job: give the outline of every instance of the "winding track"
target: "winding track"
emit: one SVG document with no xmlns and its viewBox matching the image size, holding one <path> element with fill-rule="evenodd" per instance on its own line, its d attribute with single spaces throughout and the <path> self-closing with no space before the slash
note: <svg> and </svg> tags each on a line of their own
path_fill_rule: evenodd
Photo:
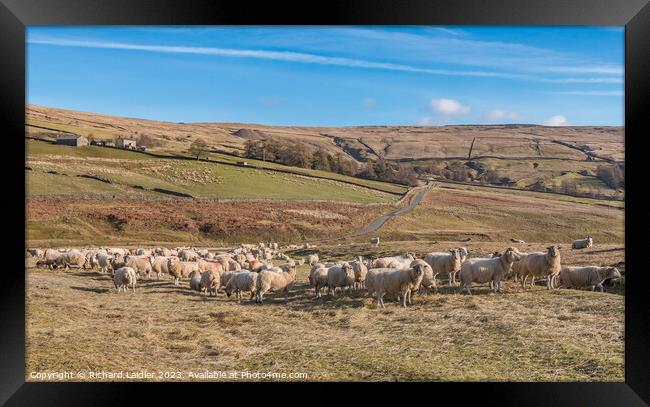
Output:
<svg viewBox="0 0 650 407">
<path fill-rule="evenodd" d="M 366 226 L 350 234 L 349 237 L 354 237 L 374 232 L 384 225 L 387 221 L 406 212 L 413 210 L 420 202 L 426 193 L 433 187 L 433 183 L 429 182 L 426 186 L 419 188 L 421 189 L 413 198 L 409 204 L 405 206 L 390 212 L 377 218 L 372 222 Z"/>
</svg>

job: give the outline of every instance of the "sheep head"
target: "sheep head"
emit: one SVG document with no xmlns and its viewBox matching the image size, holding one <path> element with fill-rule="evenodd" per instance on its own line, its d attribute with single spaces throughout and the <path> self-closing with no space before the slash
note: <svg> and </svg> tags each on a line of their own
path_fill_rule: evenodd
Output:
<svg viewBox="0 0 650 407">
<path fill-rule="evenodd" d="M 547 246 L 547 251 L 550 256 L 552 257 L 556 257 L 560 255 L 559 248 L 560 250 L 560 246 L 553 245 L 548 247 Z"/>
<path fill-rule="evenodd" d="M 610 278 L 614 279 L 621 278 L 621 274 L 619 270 L 615 267 L 610 267 L 607 269 L 606 278 Z"/>
<path fill-rule="evenodd" d="M 413 266 L 409 271 L 410 276 L 413 281 L 416 281 L 420 279 L 424 276 L 425 269 L 425 265 L 423 264 L 418 263 Z"/>
<path fill-rule="evenodd" d="M 505 258 L 506 262 L 509 263 L 513 263 L 521 258 L 521 256 L 516 248 L 512 247 L 510 247 L 499 257 Z"/>
<path fill-rule="evenodd" d="M 452 269 L 455 271 L 459 271 L 461 267 L 462 263 L 462 257 L 461 252 L 457 249 L 450 249 L 449 252 L 451 253 Z"/>
</svg>

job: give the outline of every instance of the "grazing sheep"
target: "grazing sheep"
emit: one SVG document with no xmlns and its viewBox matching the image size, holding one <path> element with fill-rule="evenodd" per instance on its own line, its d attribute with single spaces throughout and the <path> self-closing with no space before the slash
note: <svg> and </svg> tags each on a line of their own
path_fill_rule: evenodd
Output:
<svg viewBox="0 0 650 407">
<path fill-rule="evenodd" d="M 112 270 L 112 264 L 111 262 L 112 258 L 109 254 L 100 253 L 96 255 L 96 257 L 97 265 L 100 271 L 103 272 L 108 272 L 108 271 Z"/>
<path fill-rule="evenodd" d="M 353 284 L 355 283 L 355 276 L 353 268 L 350 264 L 344 263 L 340 265 L 336 265 L 328 268 L 328 294 L 336 294 L 336 288 L 341 287 L 341 294 L 347 288 L 349 294 Z"/>
<path fill-rule="evenodd" d="M 178 257 L 179 257 L 181 261 L 197 261 L 199 257 L 199 256 L 195 251 L 188 249 L 184 249 L 179 252 Z"/>
<path fill-rule="evenodd" d="M 228 262 L 229 266 L 229 270 L 232 270 L 237 271 L 242 270 L 242 268 L 240 264 L 235 260 L 233 259 L 229 259 Z"/>
<path fill-rule="evenodd" d="M 122 288 L 123 291 L 127 291 L 130 285 L 132 288 L 133 292 L 135 292 L 136 283 L 137 281 L 136 273 L 134 269 L 129 267 L 123 267 L 116 270 L 114 274 L 114 285 L 117 290 L 118 294 Z"/>
<path fill-rule="evenodd" d="M 207 270 L 201 274 L 200 285 L 200 290 L 211 296 L 214 294 L 215 298 L 217 295 L 217 291 L 220 287 L 221 281 L 221 277 L 220 273 L 213 270 Z"/>
<path fill-rule="evenodd" d="M 307 262 L 309 265 L 313 265 L 319 262 L 319 258 L 318 254 L 311 254 L 307 256 Z"/>
<path fill-rule="evenodd" d="M 46 249 L 43 256 L 43 259 L 37 262 L 37 266 L 42 264 L 48 266 L 49 268 L 53 268 L 57 267 L 60 263 L 60 259 L 63 253 L 53 249 Z"/>
<path fill-rule="evenodd" d="M 501 291 L 500 282 L 510 270 L 513 263 L 519 256 L 515 248 L 511 247 L 504 251 L 502 256 L 490 258 L 475 258 L 467 260 L 462 266 L 459 274 L 461 283 L 460 290 L 462 292 L 463 288 L 471 295 L 470 286 L 474 283 L 486 283 L 490 282 L 494 292 Z"/>
<path fill-rule="evenodd" d="M 442 252 L 435 252 L 426 254 L 423 260 L 431 266 L 434 278 L 439 274 L 448 274 L 448 282 L 449 286 L 456 284 L 456 275 L 460 270 L 463 262 L 462 259 L 463 257 L 459 249 L 450 249 L 448 253 Z"/>
<path fill-rule="evenodd" d="M 223 264 L 219 262 L 208 261 L 203 259 L 199 259 L 197 262 L 198 266 L 198 271 L 203 272 L 210 270 L 220 273 L 224 271 Z"/>
<path fill-rule="evenodd" d="M 378 237 L 374 237 L 370 239 L 370 244 L 374 247 L 378 247 L 380 242 L 380 238 Z"/>
<path fill-rule="evenodd" d="M 218 289 L 225 289 L 226 286 L 232 276 L 237 271 L 229 271 L 225 272 L 226 271 L 222 272 L 220 276 L 219 287 Z"/>
<path fill-rule="evenodd" d="M 115 255 L 120 254 L 118 255 L 124 256 L 128 254 L 127 251 L 127 249 L 119 248 L 108 248 L 107 251 L 108 254 Z"/>
<path fill-rule="evenodd" d="M 141 274 L 146 274 L 147 278 L 150 279 L 152 268 L 151 262 L 148 257 L 126 256 L 125 259 L 125 265 L 128 267 L 133 268 L 138 276 Z"/>
<path fill-rule="evenodd" d="M 372 297 L 376 291 L 376 282 L 378 279 L 378 275 L 385 272 L 389 271 L 393 271 L 395 269 L 385 268 L 369 268 L 366 276 L 365 287 L 367 291 L 368 295 Z"/>
<path fill-rule="evenodd" d="M 572 243 L 572 249 L 580 249 L 589 248 L 593 246 L 593 239 L 590 235 L 588 237 L 584 239 L 574 240 Z"/>
<path fill-rule="evenodd" d="M 311 271 L 309 277 L 310 286 L 314 287 L 316 295 L 316 298 L 321 298 L 321 289 L 328 286 L 328 268 L 319 263 L 317 263 Z"/>
<path fill-rule="evenodd" d="M 284 293 L 285 301 L 285 305 L 288 301 L 288 291 L 294 283 L 296 274 L 296 268 L 289 268 L 289 271 L 281 273 L 277 273 L 266 270 L 261 270 L 257 277 L 256 302 L 262 305 L 263 301 L 263 295 L 269 291 L 280 291 Z"/>
<path fill-rule="evenodd" d="M 408 253 L 406 255 L 389 257 L 378 258 L 373 260 L 372 264 L 374 268 L 407 268 L 414 259 L 414 256 Z"/>
<path fill-rule="evenodd" d="M 411 304 L 411 291 L 420 285 L 424 274 L 424 265 L 417 263 L 414 267 L 410 268 L 387 271 L 376 275 L 376 294 L 378 307 L 384 308 L 383 297 L 386 293 L 398 295 L 402 297 L 403 306 L 407 307 L 407 300 L 409 305 Z"/>
<path fill-rule="evenodd" d="M 361 289 L 365 287 L 365 283 L 366 277 L 368 270 L 367 266 L 363 262 L 363 258 L 360 256 L 358 256 L 357 260 L 351 263 L 354 272 L 355 278 L 354 288 Z"/>
<path fill-rule="evenodd" d="M 519 259 L 514 262 L 511 270 L 514 276 L 514 281 L 517 282 L 519 277 L 523 277 L 523 266 L 524 262 L 523 261 L 525 258 L 529 253 L 525 252 L 519 252 Z M 534 276 L 533 278 L 533 285 L 534 283 Z"/>
<path fill-rule="evenodd" d="M 201 272 L 198 270 L 194 270 L 189 274 L 190 282 L 190 289 L 193 290 L 197 291 L 201 291 Z"/>
<path fill-rule="evenodd" d="M 168 266 L 170 258 L 174 258 L 179 259 L 174 256 L 158 256 L 153 259 L 152 265 L 152 271 L 156 273 L 158 281 L 161 279 L 162 274 L 170 274 Z"/>
<path fill-rule="evenodd" d="M 546 277 L 547 283 L 547 289 L 553 289 L 553 278 L 561 271 L 561 257 L 559 251 L 560 247 L 554 245 L 548 247 L 546 252 L 536 252 L 530 253 L 521 260 L 522 264 L 520 266 L 519 273 L 522 277 L 522 288 L 526 288 L 526 281 L 528 276 L 537 277 Z"/>
<path fill-rule="evenodd" d="M 171 257 L 168 259 L 168 263 L 167 267 L 168 273 L 174 277 L 174 285 L 179 285 L 181 279 L 189 276 L 190 272 L 194 270 L 198 270 L 198 262 L 186 262 L 182 261 L 177 257 Z"/>
<path fill-rule="evenodd" d="M 44 254 L 43 250 L 39 249 L 28 249 L 27 251 L 30 256 L 40 258 L 44 256 Z"/>
<path fill-rule="evenodd" d="M 155 255 L 168 257 L 171 256 L 171 250 L 170 250 L 166 248 L 158 247 L 160 248 L 156 248 L 154 252 Z"/>
<path fill-rule="evenodd" d="M 250 300 L 252 300 L 255 296 L 257 280 L 258 274 L 247 270 L 241 270 L 233 273 L 228 282 L 225 288 L 226 294 L 229 298 L 234 290 L 238 302 L 241 301 L 242 292 L 250 292 Z"/>
<path fill-rule="evenodd" d="M 560 287 L 589 287 L 593 291 L 597 289 L 602 292 L 603 288 L 602 284 L 606 279 L 622 277 L 619 271 L 616 267 L 607 267 L 587 266 L 585 267 L 563 266 L 559 274 Z"/>
<path fill-rule="evenodd" d="M 71 250 L 64 253 L 58 258 L 59 264 L 63 266 L 67 269 L 73 266 L 80 268 L 83 268 L 87 260 L 84 254 L 77 250 Z"/>
</svg>

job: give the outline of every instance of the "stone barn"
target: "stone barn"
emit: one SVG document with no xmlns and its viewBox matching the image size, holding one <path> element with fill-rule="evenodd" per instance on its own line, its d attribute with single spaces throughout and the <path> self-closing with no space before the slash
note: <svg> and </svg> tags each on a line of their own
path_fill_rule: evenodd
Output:
<svg viewBox="0 0 650 407">
<path fill-rule="evenodd" d="M 81 146 L 85 146 L 89 145 L 88 138 L 79 135 L 69 134 L 58 134 L 56 140 L 56 144 L 72 146 L 78 147 Z"/>
<path fill-rule="evenodd" d="M 116 147 L 118 148 L 135 150 L 136 148 L 136 142 L 135 140 L 127 139 L 120 137 L 118 137 L 116 141 Z"/>
</svg>

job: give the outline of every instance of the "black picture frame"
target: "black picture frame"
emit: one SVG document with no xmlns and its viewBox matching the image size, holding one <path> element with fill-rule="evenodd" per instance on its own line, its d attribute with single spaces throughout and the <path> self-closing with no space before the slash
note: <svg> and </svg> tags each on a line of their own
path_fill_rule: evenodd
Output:
<svg viewBox="0 0 650 407">
<path fill-rule="evenodd" d="M 182 2 L 167 0 L 126 0 L 112 1 L 90 0 L 0 0 L 0 116 L 3 132 L 2 184 L 4 190 L 0 199 L 5 227 L 4 240 L 5 264 L 2 273 L 0 319 L 0 402 L 8 405 L 95 404 L 113 405 L 130 400 L 142 388 L 128 383 L 25 383 L 25 277 L 17 271 L 25 269 L 21 254 L 25 249 L 25 186 L 24 171 L 25 145 L 23 141 L 25 120 L 25 25 L 168 25 L 203 24 L 246 25 L 250 24 L 311 25 L 349 24 L 372 25 L 592 25 L 625 26 L 625 155 L 627 171 L 625 238 L 627 269 L 625 307 L 625 383 L 449 383 L 429 384 L 406 392 L 410 395 L 424 395 L 431 401 L 443 393 L 462 401 L 474 400 L 502 405 L 604 405 L 629 406 L 650 404 L 649 352 L 650 312 L 647 293 L 648 273 L 642 266 L 647 233 L 649 200 L 643 188 L 649 131 L 645 119 L 650 113 L 647 101 L 650 94 L 650 7 L 647 0 L 537 0 L 524 2 L 519 0 L 390 1 L 386 0 L 358 0 L 296 3 L 186 0 Z M 147 388 L 146 397 L 161 396 L 169 401 L 175 396 L 188 402 L 199 402 L 168 384 L 158 385 Z M 380 397 L 387 391 L 375 385 L 361 389 L 369 402 L 373 394 Z"/>
</svg>

